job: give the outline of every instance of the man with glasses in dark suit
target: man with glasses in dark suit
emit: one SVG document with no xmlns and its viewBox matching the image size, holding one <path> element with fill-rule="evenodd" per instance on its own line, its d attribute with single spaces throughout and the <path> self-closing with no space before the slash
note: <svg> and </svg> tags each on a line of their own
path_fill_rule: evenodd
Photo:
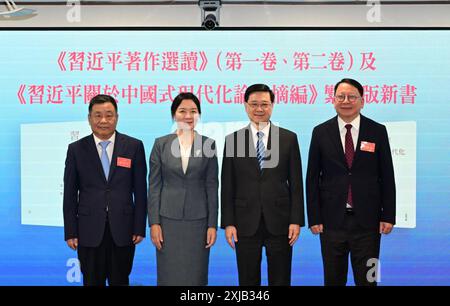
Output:
<svg viewBox="0 0 450 306">
<path fill-rule="evenodd" d="M 309 226 L 313 234 L 320 234 L 321 247 L 324 267 L 325 285 L 347 285 L 348 259 L 349 253 L 356 285 L 376 285 L 377 273 L 381 234 L 389 234 L 395 224 L 396 206 L 396 194 L 393 165 L 387 130 L 384 126 L 360 114 L 364 104 L 364 89 L 360 83 L 352 79 L 343 79 L 334 86 L 334 105 L 337 116 L 315 127 L 313 131 L 310 147 L 306 183 L 307 206 Z"/>
<path fill-rule="evenodd" d="M 221 226 L 225 231 L 227 241 L 236 252 L 239 278 L 239 284 L 246 286 L 261 286 L 261 271 L 262 247 L 266 248 L 269 285 L 290 285 L 291 275 L 292 247 L 300 235 L 300 229 L 304 224 L 304 211 L 302 173 L 300 151 L 296 134 L 273 124 L 270 119 L 274 105 L 274 94 L 268 86 L 263 84 L 256 84 L 248 87 L 245 93 L 245 109 L 250 120 L 250 125 L 226 137 L 222 168 L 221 193 Z"/>
</svg>

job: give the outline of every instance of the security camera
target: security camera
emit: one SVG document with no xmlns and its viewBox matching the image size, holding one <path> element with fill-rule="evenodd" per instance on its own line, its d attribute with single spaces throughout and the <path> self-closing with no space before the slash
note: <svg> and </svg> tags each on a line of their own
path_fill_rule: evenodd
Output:
<svg viewBox="0 0 450 306">
<path fill-rule="evenodd" d="M 209 30 L 211 30 L 218 26 L 219 24 L 214 14 L 208 14 L 205 18 L 202 23 L 202 26 Z"/>
<path fill-rule="evenodd" d="M 211 30 L 219 26 L 221 1 L 219 0 L 199 0 L 198 4 L 201 10 L 201 26 L 208 30 Z"/>
</svg>

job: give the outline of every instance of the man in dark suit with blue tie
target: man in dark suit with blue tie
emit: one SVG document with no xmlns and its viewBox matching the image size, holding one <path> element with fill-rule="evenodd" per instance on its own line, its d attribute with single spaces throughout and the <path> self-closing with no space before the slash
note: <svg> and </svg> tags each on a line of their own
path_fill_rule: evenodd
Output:
<svg viewBox="0 0 450 306">
<path fill-rule="evenodd" d="M 144 239 L 146 227 L 146 205 L 147 193 L 146 180 L 147 170 L 143 143 L 139 140 L 117 132 L 116 127 L 118 119 L 117 104 L 113 97 L 106 95 L 97 95 L 90 101 L 88 119 L 93 133 L 69 145 L 67 154 L 64 177 L 64 198 L 63 206 L 65 239 L 69 247 L 78 252 L 84 285 L 104 286 L 107 280 L 109 285 L 129 285 L 129 275 L 132 269 L 135 246 Z"/>
<path fill-rule="evenodd" d="M 321 247 L 324 269 L 325 285 L 346 285 L 347 280 L 349 253 L 351 260 L 355 285 L 376 285 L 381 234 L 389 234 L 395 224 L 396 208 L 396 194 L 393 165 L 387 130 L 384 126 L 360 114 L 364 104 L 364 89 L 360 83 L 352 79 L 343 79 L 334 86 L 334 105 L 337 116 L 315 127 L 313 131 L 310 147 L 306 184 L 308 223 L 313 234 L 320 234 Z"/>
</svg>

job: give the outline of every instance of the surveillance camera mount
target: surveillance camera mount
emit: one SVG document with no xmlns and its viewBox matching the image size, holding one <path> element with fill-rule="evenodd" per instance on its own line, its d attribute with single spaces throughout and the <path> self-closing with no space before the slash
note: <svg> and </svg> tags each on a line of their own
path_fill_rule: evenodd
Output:
<svg viewBox="0 0 450 306">
<path fill-rule="evenodd" d="M 205 28 L 209 30 L 213 29 L 219 26 L 220 22 L 220 16 L 221 0 L 199 0 L 198 4 L 201 10 L 201 25 Z"/>
</svg>

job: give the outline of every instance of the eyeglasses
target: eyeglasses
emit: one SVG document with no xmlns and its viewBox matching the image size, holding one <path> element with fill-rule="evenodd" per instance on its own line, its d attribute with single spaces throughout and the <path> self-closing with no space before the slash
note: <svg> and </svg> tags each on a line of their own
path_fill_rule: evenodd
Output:
<svg viewBox="0 0 450 306">
<path fill-rule="evenodd" d="M 355 95 L 337 95 L 336 97 L 335 95 L 335 100 L 340 103 L 344 102 L 347 96 L 348 101 L 352 103 L 353 103 L 360 99 L 362 97 Z"/>
<path fill-rule="evenodd" d="M 247 103 L 251 109 L 256 109 L 260 107 L 264 110 L 266 110 L 272 106 L 272 104 L 270 103 L 264 103 L 260 104 L 256 103 Z"/>
</svg>

